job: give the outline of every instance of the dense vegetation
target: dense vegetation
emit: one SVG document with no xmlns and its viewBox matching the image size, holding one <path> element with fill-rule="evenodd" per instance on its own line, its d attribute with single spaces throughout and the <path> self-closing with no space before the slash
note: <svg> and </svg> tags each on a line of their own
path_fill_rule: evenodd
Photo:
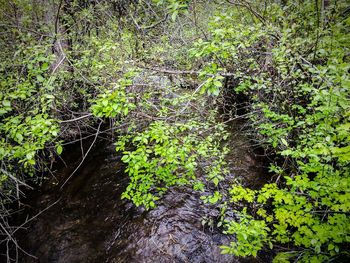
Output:
<svg viewBox="0 0 350 263">
<path fill-rule="evenodd" d="M 350 7 L 347 1 L 232 1 L 189 1 L 181 0 L 109 1 L 59 0 L 50 2 L 44 1 L 11 0 L 1 1 L 0 99 L 0 237 L 3 244 L 20 250 L 14 237 L 16 230 L 9 222 L 11 213 L 19 207 L 22 190 L 38 187 L 44 177 L 50 180 L 50 165 L 62 153 L 65 144 L 77 140 L 94 137 L 111 130 L 117 135 L 116 149 L 121 155 L 131 181 L 122 196 L 137 205 L 152 209 L 172 185 L 189 185 L 199 191 L 211 191 L 213 195 L 203 195 L 201 199 L 220 211 L 220 217 L 215 219 L 218 228 L 226 234 L 235 236 L 236 242 L 222 245 L 222 252 L 244 257 L 255 256 L 261 251 L 272 251 L 275 262 L 315 262 L 342 261 L 349 257 L 350 225 Z M 232 172 L 227 162 L 229 131 L 232 120 L 242 118 L 250 126 L 245 131 L 264 151 L 270 175 L 263 187 L 254 190 L 240 178 L 231 183 L 224 179 Z"/>
</svg>

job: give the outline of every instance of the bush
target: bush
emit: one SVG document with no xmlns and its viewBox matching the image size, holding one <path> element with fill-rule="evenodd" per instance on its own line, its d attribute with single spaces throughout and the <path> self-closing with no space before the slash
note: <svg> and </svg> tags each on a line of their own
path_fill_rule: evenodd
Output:
<svg viewBox="0 0 350 263">
<path fill-rule="evenodd" d="M 211 38 L 206 41 L 199 41 L 191 53 L 196 57 L 201 58 L 209 65 L 215 63 L 219 59 L 224 66 L 221 70 L 234 70 L 239 83 L 234 89 L 237 94 L 244 93 L 249 99 L 251 109 L 250 120 L 252 125 L 260 135 L 256 137 L 266 148 L 284 158 L 284 162 L 271 164 L 271 172 L 277 175 L 276 183 L 266 184 L 262 189 L 255 191 L 236 185 L 230 193 L 232 205 L 244 201 L 250 203 L 249 217 L 244 212 L 240 217 L 240 223 L 225 220 L 227 233 L 236 235 L 238 242 L 224 247 L 223 253 L 233 253 L 240 256 L 256 255 L 257 251 L 263 248 L 263 244 L 277 243 L 295 247 L 298 252 L 280 254 L 275 258 L 276 262 L 285 261 L 289 258 L 298 258 L 304 261 L 320 261 L 328 259 L 345 252 L 350 238 L 350 222 L 348 217 L 350 194 L 349 190 L 350 180 L 349 166 L 350 160 L 349 134 L 350 124 L 349 46 L 349 30 L 350 18 L 342 17 L 342 12 L 347 6 L 343 0 L 335 5 L 331 4 L 320 12 L 319 7 L 307 2 L 289 2 L 282 6 L 271 3 L 266 8 L 268 16 L 264 16 L 261 7 L 258 3 L 246 6 L 246 11 L 237 12 L 234 7 L 214 17 L 210 26 Z M 247 17 L 241 18 L 242 14 L 254 16 L 252 24 Z M 259 242 L 253 247 L 248 245 L 252 240 Z"/>
</svg>

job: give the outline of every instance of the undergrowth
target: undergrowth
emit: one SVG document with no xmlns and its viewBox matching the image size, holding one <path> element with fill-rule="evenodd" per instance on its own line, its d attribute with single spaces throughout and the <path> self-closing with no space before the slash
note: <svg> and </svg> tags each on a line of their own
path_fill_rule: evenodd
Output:
<svg viewBox="0 0 350 263">
<path fill-rule="evenodd" d="M 198 190 L 212 191 L 212 195 L 202 196 L 203 202 L 212 204 L 221 210 L 219 228 L 226 234 L 235 236 L 236 241 L 222 246 L 222 252 L 239 256 L 258 256 L 261 250 L 274 249 L 276 262 L 319 262 L 335 260 L 349 255 L 350 227 L 349 217 L 350 209 L 350 168 L 349 37 L 349 7 L 346 1 L 228 1 L 224 2 L 198 1 L 157 0 L 152 1 L 81 1 L 66 1 L 53 4 L 54 9 L 48 13 L 49 3 L 41 6 L 22 1 L 0 1 L 4 11 L 0 14 L 3 21 L 12 15 L 16 23 L 0 26 L 4 31 L 0 38 L 3 48 L 0 52 L 0 147 L 1 233 L 7 243 L 13 241 L 7 221 L 9 215 L 8 206 L 20 197 L 21 189 L 45 171 L 47 162 L 63 152 L 62 141 L 101 132 L 92 127 L 98 121 L 109 120 L 117 134 L 116 149 L 121 155 L 131 181 L 122 196 L 147 209 L 154 208 L 170 186 L 189 185 Z M 225 159 L 229 149 L 224 145 L 228 137 L 227 128 L 220 119 L 219 109 L 227 93 L 248 98 L 247 119 L 252 137 L 270 156 L 278 156 L 270 164 L 271 180 L 260 189 L 251 189 L 236 182 L 227 189 L 225 179 L 231 170 Z M 43 23 L 52 14 L 56 14 L 52 24 Z M 229 86 L 228 75 L 237 85 Z M 168 68 L 161 74 L 157 67 Z"/>
</svg>

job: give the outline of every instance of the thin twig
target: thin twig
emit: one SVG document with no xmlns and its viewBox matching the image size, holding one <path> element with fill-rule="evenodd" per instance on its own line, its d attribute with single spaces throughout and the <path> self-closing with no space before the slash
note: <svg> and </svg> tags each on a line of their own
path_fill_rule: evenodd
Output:
<svg viewBox="0 0 350 263">
<path fill-rule="evenodd" d="M 58 121 L 61 123 L 65 123 L 77 121 L 91 116 L 93 115 L 91 113 L 89 114 L 75 118 L 74 119 L 64 120 Z"/>
<path fill-rule="evenodd" d="M 58 203 L 61 199 L 60 197 L 58 200 L 57 200 L 53 203 L 32 217 L 24 222 L 24 223 L 17 227 L 13 232 L 13 234 L 18 230 L 22 228 L 24 225 L 28 224 L 28 223 L 36 218 L 49 209 Z"/>
<path fill-rule="evenodd" d="M 202 73 L 203 72 L 197 71 L 190 71 L 182 70 L 184 71 L 178 70 L 174 70 L 157 68 L 153 68 L 145 66 L 140 66 L 138 67 L 142 68 L 158 72 L 163 73 L 178 75 L 198 75 Z M 219 75 L 225 77 L 235 76 L 235 74 L 233 73 L 219 73 L 217 74 L 205 74 L 208 76 L 215 76 Z"/>
<path fill-rule="evenodd" d="M 60 189 L 62 190 L 64 186 L 77 171 L 81 166 L 85 160 L 93 146 L 96 141 L 99 134 L 100 127 L 103 121 L 101 120 L 98 127 L 97 131 L 95 135 L 95 137 L 92 143 L 87 151 L 85 155 L 80 163 L 71 174 L 65 181 L 61 186 Z"/>
</svg>

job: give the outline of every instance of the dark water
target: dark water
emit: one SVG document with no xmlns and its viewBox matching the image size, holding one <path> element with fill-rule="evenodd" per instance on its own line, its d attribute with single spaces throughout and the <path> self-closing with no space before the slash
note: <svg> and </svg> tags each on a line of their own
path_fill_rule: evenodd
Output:
<svg viewBox="0 0 350 263">
<path fill-rule="evenodd" d="M 127 176 L 123 174 L 123 169 L 120 159 L 111 143 L 98 143 L 84 163 L 63 189 L 59 187 L 80 161 L 80 145 L 68 147 L 64 156 L 65 162 L 70 164 L 67 168 L 62 163 L 54 174 L 54 181 L 52 177 L 43 187 L 40 193 L 30 196 L 26 202 L 28 206 L 27 213 L 32 216 L 56 202 L 58 202 L 30 222 L 27 231 L 21 233 L 20 239 L 23 248 L 38 259 L 35 259 L 21 254 L 20 262 L 58 262 L 62 263 L 85 262 L 224 262 L 244 262 L 231 255 L 221 255 L 218 246 L 222 244 L 227 244 L 234 239 L 220 233 L 215 227 L 202 226 L 201 221 L 203 217 L 212 218 L 217 217 L 217 211 L 202 203 L 199 193 L 188 187 L 171 188 L 155 209 L 147 212 L 136 208 L 129 202 L 119 198 L 127 183 Z M 254 181 L 254 177 L 258 176 L 260 170 L 255 159 L 249 151 L 247 140 L 241 137 L 233 137 L 230 144 L 232 151 L 230 158 L 230 164 L 234 172 L 233 176 L 240 176 Z M 256 258 L 254 262 L 264 262 Z M 253 262 L 251 258 L 245 262 Z"/>
</svg>

